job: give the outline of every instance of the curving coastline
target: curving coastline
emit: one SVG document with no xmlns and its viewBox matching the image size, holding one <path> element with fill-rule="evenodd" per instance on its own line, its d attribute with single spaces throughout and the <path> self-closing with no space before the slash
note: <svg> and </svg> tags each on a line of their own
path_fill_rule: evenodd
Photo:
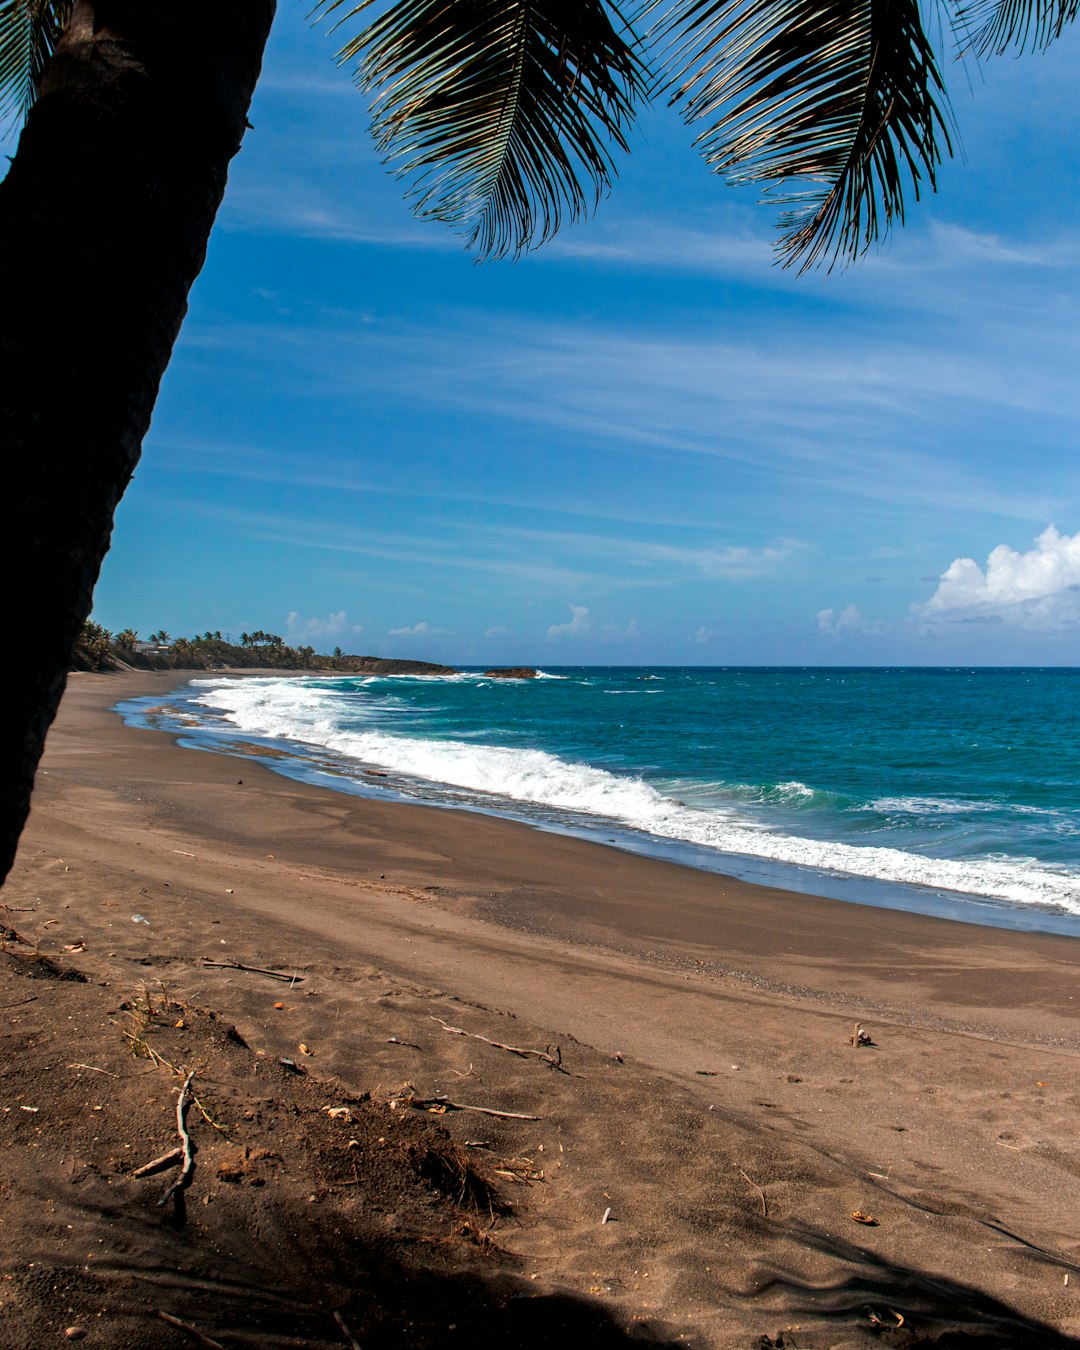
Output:
<svg viewBox="0 0 1080 1350">
<path fill-rule="evenodd" d="M 1075 1257 L 1074 1081 L 1080 1034 L 1075 996 L 1080 950 L 1073 939 L 992 930 L 760 888 L 482 816 L 340 796 L 282 778 L 256 762 L 183 750 L 167 734 L 125 727 L 109 708 L 122 697 L 171 689 L 177 675 L 73 676 L 50 745 L 16 872 L 4 893 L 12 928 L 52 960 L 79 964 L 90 982 L 61 989 L 85 1043 L 49 1064 L 82 1062 L 125 1074 L 119 1025 L 101 1013 L 156 980 L 192 1007 L 216 1010 L 268 1064 L 290 1057 L 323 1083 L 300 1122 L 348 1089 L 384 1103 L 403 1083 L 538 1118 L 523 1122 L 440 1116 L 459 1144 L 484 1137 L 494 1159 L 532 1159 L 532 1182 L 506 1182 L 517 1210 L 494 1235 L 514 1255 L 507 1273 L 526 1300 L 569 1299 L 567 1318 L 602 1314 L 615 1338 L 646 1321 L 656 1342 L 728 1347 L 789 1333 L 803 1346 L 876 1343 L 864 1305 L 900 1311 L 916 1345 L 949 1331 L 998 1344 L 1067 1345 L 1080 1328 L 1072 1287 L 1061 1284 Z M 126 1090 L 128 1079 L 64 1069 L 85 1109 L 3 1116 L 8 1174 L 5 1266 L 15 1312 L 39 1316 L 25 1261 L 44 1261 L 53 1284 L 74 1257 L 63 1225 L 71 1222 L 81 1251 L 130 1249 L 83 1278 L 92 1298 L 146 1333 L 155 1306 L 109 1271 L 130 1270 L 140 1201 L 122 1178 L 124 1143 L 146 1150 L 140 1121 L 131 1137 L 91 1108 Z M 312 1207 L 292 1184 L 294 1139 L 255 1189 L 217 1177 L 214 1133 L 204 1126 L 191 1209 L 231 1253 L 266 1196 L 307 1225 L 357 1205 L 356 1189 L 329 1185 Z M 199 1293 L 188 1258 L 176 1250 L 173 1308 L 222 1337 L 237 1314 L 229 1295 Z M 12 1072 L 52 1034 L 41 1000 L 10 1010 Z M 505 1045 L 560 1047 L 569 1075 L 443 1030 L 439 1022 Z M 52 1189 L 63 1156 L 82 1156 L 99 1168 L 95 1207 L 77 1187 Z M 303 977 L 304 994 L 242 970 L 203 965 L 208 956 L 290 971 Z M 488 1267 L 461 1322 L 503 1306 Z M 285 1272 L 304 1244 L 277 1235 L 268 1252 Z M 224 1112 L 230 1124 L 258 1135 L 237 1100 Z M 856 1020 L 869 1028 L 875 1048 L 849 1045 Z M 51 1238 L 37 1220 L 47 1200 L 60 1220 Z M 415 1344 L 437 1344 L 435 1330 L 420 1318 Z M 858 1227 L 855 1210 L 877 1218 L 875 1228 Z M 129 1080 L 145 1098 L 156 1078 Z M 167 1259 L 167 1238 L 151 1237 L 154 1252 Z M 329 1345 L 332 1328 L 307 1340 Z"/>
</svg>

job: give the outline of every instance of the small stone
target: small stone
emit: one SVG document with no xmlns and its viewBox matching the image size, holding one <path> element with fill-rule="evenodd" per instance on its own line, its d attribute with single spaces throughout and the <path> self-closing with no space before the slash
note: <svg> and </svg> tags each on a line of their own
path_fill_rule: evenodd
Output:
<svg viewBox="0 0 1080 1350">
<path fill-rule="evenodd" d="M 64 1334 L 67 1339 L 71 1341 L 76 1341 L 84 1339 L 87 1335 L 86 1329 L 77 1325 L 73 1325 L 66 1328 Z"/>
</svg>

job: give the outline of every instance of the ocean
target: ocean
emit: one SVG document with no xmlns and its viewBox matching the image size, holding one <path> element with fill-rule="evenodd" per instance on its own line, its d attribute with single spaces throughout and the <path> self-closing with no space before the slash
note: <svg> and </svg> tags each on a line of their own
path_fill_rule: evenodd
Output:
<svg viewBox="0 0 1080 1350">
<path fill-rule="evenodd" d="M 1080 669 L 551 667 L 531 681 L 496 680 L 468 671 L 451 676 L 261 678 L 199 677 L 167 699 L 132 699 L 117 708 L 129 722 L 173 731 L 188 746 L 228 754 L 273 754 L 263 762 L 288 775 L 340 791 L 498 814 L 707 870 L 813 894 L 994 925 L 1080 934 Z"/>
</svg>

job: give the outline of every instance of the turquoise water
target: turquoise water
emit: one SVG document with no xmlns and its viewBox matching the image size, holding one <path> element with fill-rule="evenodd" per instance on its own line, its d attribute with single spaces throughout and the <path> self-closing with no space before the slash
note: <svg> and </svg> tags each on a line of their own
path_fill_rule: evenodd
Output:
<svg viewBox="0 0 1080 1350">
<path fill-rule="evenodd" d="M 447 677 L 198 679 L 173 699 L 174 724 L 192 744 L 228 749 L 238 738 L 287 751 L 279 768 L 342 789 L 498 812 L 708 868 L 817 893 L 1001 924 L 1080 932 L 1080 671 L 1066 669 L 604 668 L 548 668 L 537 681 L 496 681 L 473 672 Z M 135 721 L 144 717 L 146 700 L 122 709 Z"/>
</svg>

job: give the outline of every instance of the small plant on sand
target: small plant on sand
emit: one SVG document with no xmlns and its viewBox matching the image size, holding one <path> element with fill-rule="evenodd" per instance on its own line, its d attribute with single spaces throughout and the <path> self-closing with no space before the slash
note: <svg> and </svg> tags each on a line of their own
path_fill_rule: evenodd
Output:
<svg viewBox="0 0 1080 1350">
<path fill-rule="evenodd" d="M 164 985 L 159 982 L 159 992 L 155 995 L 146 984 L 139 987 L 131 1000 L 127 1000 L 119 1006 L 127 1014 L 128 1025 L 122 1033 L 134 1058 L 147 1058 L 157 1067 L 165 1068 L 184 1082 L 188 1082 L 190 1099 L 206 1122 L 221 1133 L 227 1134 L 230 1128 L 214 1118 L 198 1095 L 189 1085 L 207 1069 L 207 1059 L 190 1068 L 182 1064 L 173 1063 L 150 1043 L 150 1035 L 154 1029 L 185 1029 L 191 1010 L 183 1003 L 170 997 Z"/>
</svg>

